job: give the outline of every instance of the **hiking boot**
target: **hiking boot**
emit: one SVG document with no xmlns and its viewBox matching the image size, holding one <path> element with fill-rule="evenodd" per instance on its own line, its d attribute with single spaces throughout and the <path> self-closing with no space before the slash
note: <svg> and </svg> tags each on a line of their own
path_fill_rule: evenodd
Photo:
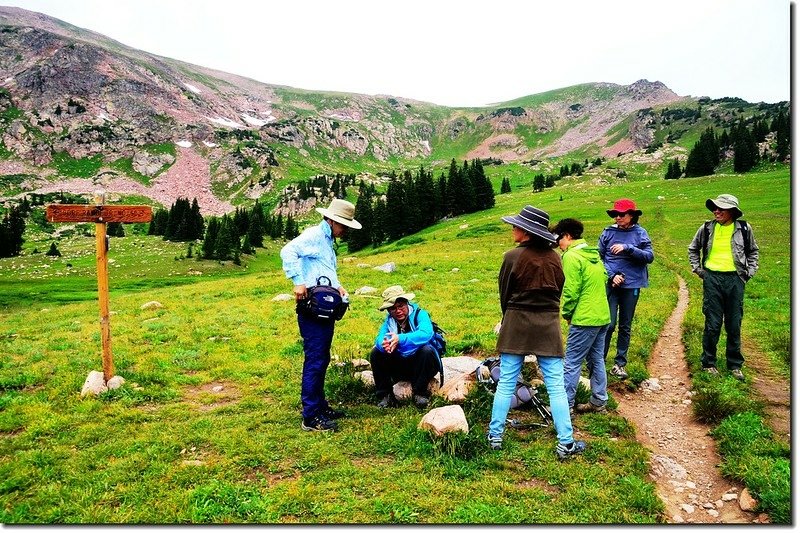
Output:
<svg viewBox="0 0 800 533">
<path fill-rule="evenodd" d="M 331 420 L 323 414 L 320 414 L 310 418 L 303 418 L 303 421 L 301 425 L 302 429 L 306 431 L 335 431 L 339 428 L 335 421 Z"/>
<path fill-rule="evenodd" d="M 421 395 L 414 394 L 413 397 L 414 404 L 419 408 L 422 409 L 426 408 L 429 404 L 430 401 L 428 397 Z"/>
<path fill-rule="evenodd" d="M 579 404 L 575 406 L 575 411 L 578 413 L 607 413 L 607 409 L 606 405 L 596 405 L 591 402 L 588 402 L 584 404 Z"/>
<path fill-rule="evenodd" d="M 489 446 L 491 450 L 502 450 L 502 436 L 493 436 L 487 433 L 487 439 Z"/>
<path fill-rule="evenodd" d="M 382 408 L 387 408 L 396 406 L 396 400 L 393 394 L 390 393 L 381 398 L 377 404 L 377 407 Z"/>
<path fill-rule="evenodd" d="M 741 369 L 735 369 L 731 370 L 731 375 L 738 380 L 743 382 L 745 381 L 745 377 Z"/>
<path fill-rule="evenodd" d="M 702 371 L 705 373 L 712 374 L 710 375 L 718 376 L 719 374 L 719 370 L 718 372 L 717 368 L 712 366 L 713 367 L 703 367 Z"/>
<path fill-rule="evenodd" d="M 556 452 L 557 456 L 559 460 L 564 460 L 574 456 L 583 452 L 586 448 L 586 443 L 583 441 L 572 441 L 574 442 L 565 445 L 560 443 L 557 445 Z"/>
<path fill-rule="evenodd" d="M 335 420 L 340 419 L 346 417 L 346 412 L 339 410 L 335 410 L 329 406 L 322 412 L 326 417 L 331 420 Z"/>
<path fill-rule="evenodd" d="M 610 374 L 619 378 L 620 379 L 624 379 L 628 378 L 628 374 L 625 370 L 626 367 L 615 364 L 610 371 Z"/>
</svg>

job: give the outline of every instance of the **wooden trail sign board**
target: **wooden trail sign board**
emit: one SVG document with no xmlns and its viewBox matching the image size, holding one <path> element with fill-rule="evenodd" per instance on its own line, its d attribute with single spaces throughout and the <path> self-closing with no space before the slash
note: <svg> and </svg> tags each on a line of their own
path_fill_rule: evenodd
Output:
<svg viewBox="0 0 800 533">
<path fill-rule="evenodd" d="M 49 222 L 94 222 L 96 226 L 96 256 L 100 313 L 101 334 L 103 369 L 104 379 L 107 383 L 114 374 L 113 358 L 111 348 L 111 338 L 109 314 L 109 303 L 106 223 L 111 222 L 131 223 L 138 222 L 149 222 L 152 218 L 152 211 L 149 206 L 131 205 L 94 205 L 72 204 L 49 204 L 46 209 L 46 217 Z"/>
</svg>

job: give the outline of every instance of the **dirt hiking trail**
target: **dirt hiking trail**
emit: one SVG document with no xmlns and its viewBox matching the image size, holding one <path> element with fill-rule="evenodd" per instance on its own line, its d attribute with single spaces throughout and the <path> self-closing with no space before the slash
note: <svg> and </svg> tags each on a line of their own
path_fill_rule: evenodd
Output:
<svg viewBox="0 0 800 533">
<path fill-rule="evenodd" d="M 649 363 L 650 379 L 645 381 L 635 393 L 619 388 L 615 389 L 619 401 L 618 412 L 636 427 L 636 439 L 651 451 L 651 477 L 666 508 L 666 519 L 672 523 L 718 524 L 768 522 L 768 515 L 742 511 L 740 503 L 746 507 L 749 497 L 742 485 L 723 478 L 717 466 L 721 461 L 716 449 L 715 441 L 708 434 L 710 427 L 695 420 L 691 405 L 691 380 L 684 354 L 681 325 L 688 306 L 689 296 L 685 282 L 681 277 L 678 302 L 659 337 Z M 788 422 L 788 385 L 786 391 L 786 419 Z"/>
</svg>

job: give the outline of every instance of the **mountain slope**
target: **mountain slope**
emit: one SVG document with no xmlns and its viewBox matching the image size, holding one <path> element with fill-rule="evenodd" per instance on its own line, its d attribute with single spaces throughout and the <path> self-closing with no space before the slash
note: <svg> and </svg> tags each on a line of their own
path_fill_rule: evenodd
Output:
<svg viewBox="0 0 800 533">
<path fill-rule="evenodd" d="M 377 173 L 406 166 L 446 164 L 452 158 L 493 158 L 507 162 L 556 157 L 574 152 L 608 156 L 649 146 L 655 134 L 639 111 L 685 101 L 660 82 L 639 81 L 628 86 L 605 83 L 593 83 L 564 88 L 482 108 L 452 108 L 396 97 L 310 91 L 268 84 L 136 50 L 108 38 L 43 15 L 16 8 L 0 8 L 0 176 L 15 176 L 0 191 L 4 195 L 65 190 L 81 193 L 95 186 L 99 174 L 107 190 L 121 194 L 142 196 L 168 206 L 179 196 L 197 197 L 204 213 L 218 214 L 277 190 L 288 182 L 323 173 Z"/>
</svg>

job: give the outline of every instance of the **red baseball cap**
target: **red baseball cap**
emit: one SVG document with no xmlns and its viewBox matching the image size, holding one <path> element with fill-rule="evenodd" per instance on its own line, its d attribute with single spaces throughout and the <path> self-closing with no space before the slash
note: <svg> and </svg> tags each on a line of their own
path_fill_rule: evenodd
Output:
<svg viewBox="0 0 800 533">
<path fill-rule="evenodd" d="M 614 219 L 614 213 L 630 213 L 636 216 L 642 216 L 642 211 L 637 209 L 634 201 L 626 198 L 618 200 L 614 202 L 613 209 L 607 210 L 607 214 Z"/>
</svg>

